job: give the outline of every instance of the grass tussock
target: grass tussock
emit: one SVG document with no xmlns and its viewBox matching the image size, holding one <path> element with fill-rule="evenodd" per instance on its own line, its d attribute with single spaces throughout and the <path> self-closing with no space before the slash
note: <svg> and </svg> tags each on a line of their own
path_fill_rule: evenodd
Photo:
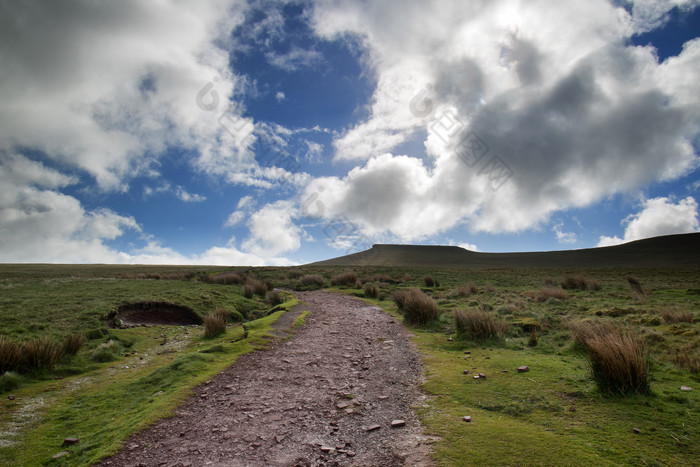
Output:
<svg viewBox="0 0 700 467">
<path fill-rule="evenodd" d="M 292 269 L 287 272 L 287 278 L 293 280 L 301 278 L 304 274 L 301 270 Z"/>
<path fill-rule="evenodd" d="M 615 394 L 641 393 L 645 394 L 649 392 L 649 371 L 647 346 L 642 336 L 635 332 L 623 329 L 608 321 L 596 321 L 592 320 L 575 322 L 569 325 L 575 340 L 587 350 L 592 375 L 600 391 Z"/>
<path fill-rule="evenodd" d="M 273 290 L 273 291 L 268 292 L 266 299 L 269 305 L 274 307 L 284 302 L 284 300 L 280 293 L 277 291 Z"/>
<path fill-rule="evenodd" d="M 243 278 L 238 273 L 230 272 L 227 272 L 214 275 L 207 275 L 203 278 L 205 282 L 209 283 L 225 285 L 241 284 L 243 282 Z"/>
<path fill-rule="evenodd" d="M 640 303 L 644 303 L 646 299 L 646 292 L 643 287 L 640 281 L 636 277 L 632 276 L 628 276 L 626 279 L 635 296 Z"/>
<path fill-rule="evenodd" d="M 22 357 L 21 366 L 28 370 L 37 369 L 46 369 L 51 368 L 64 356 L 64 350 L 62 345 L 58 342 L 52 339 L 44 337 L 40 337 L 32 340 L 27 341 L 22 344 Z"/>
<path fill-rule="evenodd" d="M 375 299 L 378 298 L 379 294 L 379 288 L 374 284 L 370 283 L 366 283 L 364 287 L 364 296 L 367 298 L 371 298 Z"/>
<path fill-rule="evenodd" d="M 101 344 L 90 353 L 90 360 L 100 363 L 104 363 L 114 361 L 118 359 L 123 350 L 123 347 L 119 341 L 115 340 L 110 340 L 107 342 Z"/>
<path fill-rule="evenodd" d="M 668 324 L 686 322 L 691 324 L 693 320 L 691 311 L 687 310 L 675 310 L 666 308 L 661 311 L 661 317 L 664 323 Z"/>
<path fill-rule="evenodd" d="M 463 285 L 458 288 L 458 295 L 462 297 L 468 297 L 474 294 L 478 293 L 478 289 L 475 283 L 471 282 L 468 284 Z"/>
<path fill-rule="evenodd" d="M 404 314 L 405 319 L 408 324 L 422 326 L 428 324 L 438 318 L 438 310 L 436 301 L 417 288 L 411 288 L 394 293 L 392 296 L 400 312 Z"/>
<path fill-rule="evenodd" d="M 675 365 L 694 374 L 700 374 L 700 339 L 696 339 L 686 343 L 676 349 L 672 356 L 672 360 Z"/>
<path fill-rule="evenodd" d="M 0 374 L 17 369 L 22 358 L 22 350 L 20 345 L 16 342 L 1 336 L 0 337 Z"/>
<path fill-rule="evenodd" d="M 543 287 L 534 295 L 534 299 L 539 302 L 543 302 L 551 298 L 561 300 L 566 300 L 570 297 L 567 291 L 557 287 Z"/>
<path fill-rule="evenodd" d="M 253 288 L 254 294 L 258 295 L 264 298 L 268 290 L 268 285 L 264 282 L 258 279 L 252 278 L 249 277 L 246 281 L 245 285 Z"/>
<path fill-rule="evenodd" d="M 323 289 L 325 281 L 322 275 L 316 274 L 309 274 L 301 277 L 300 280 L 300 284 L 303 286 L 311 286 L 316 285 Z"/>
<path fill-rule="evenodd" d="M 204 337 L 207 338 L 213 338 L 218 336 L 224 334 L 226 330 L 226 325 L 229 318 L 224 319 L 224 314 L 219 312 L 222 310 L 218 310 L 215 313 L 207 315 L 204 320 L 204 326 L 205 330 Z"/>
<path fill-rule="evenodd" d="M 427 275 L 422 278 L 426 287 L 439 287 L 439 282 L 433 277 L 429 275 Z"/>
<path fill-rule="evenodd" d="M 587 290 L 588 286 L 588 281 L 584 277 L 580 276 L 572 277 L 574 276 L 567 276 L 560 285 L 562 289 L 579 290 Z"/>
<path fill-rule="evenodd" d="M 342 274 L 338 275 L 332 277 L 330 281 L 332 286 L 341 286 L 354 287 L 358 279 L 357 274 L 353 271 L 347 271 Z"/>
<path fill-rule="evenodd" d="M 20 387 L 22 383 L 22 376 L 14 372 L 8 371 L 0 375 L 0 393 L 8 392 L 16 389 Z"/>
<path fill-rule="evenodd" d="M 455 328 L 459 337 L 466 337 L 472 340 L 482 340 L 501 339 L 506 331 L 506 323 L 501 319 L 496 314 L 474 309 L 465 310 L 457 309 L 454 313 Z"/>
<path fill-rule="evenodd" d="M 253 286 L 249 284 L 245 284 L 243 288 L 243 293 L 244 297 L 248 299 L 252 299 L 255 293 L 255 290 Z"/>
<path fill-rule="evenodd" d="M 63 346 L 63 350 L 66 355 L 73 355 L 77 354 L 82 347 L 84 343 L 84 338 L 83 334 L 79 333 L 74 333 L 69 335 L 64 339 Z"/>
</svg>

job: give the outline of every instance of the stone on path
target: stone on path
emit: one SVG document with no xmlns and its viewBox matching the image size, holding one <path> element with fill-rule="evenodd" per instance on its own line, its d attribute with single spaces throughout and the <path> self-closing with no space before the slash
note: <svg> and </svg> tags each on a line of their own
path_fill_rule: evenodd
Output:
<svg viewBox="0 0 700 467">
<path fill-rule="evenodd" d="M 58 453 L 57 453 L 52 456 L 52 459 L 58 459 L 71 454 L 71 452 L 69 451 L 62 451 Z"/>
<path fill-rule="evenodd" d="M 405 420 L 396 419 L 398 420 L 393 420 L 391 423 L 391 427 L 393 428 L 404 427 L 406 424 Z"/>
<path fill-rule="evenodd" d="M 527 372 L 529 371 L 529 367 L 527 366 L 521 366 L 517 368 L 517 371 L 520 373 Z"/>
<path fill-rule="evenodd" d="M 368 426 L 365 431 L 368 432 L 375 431 L 381 428 L 381 426 L 377 424 L 369 426 Z"/>
</svg>

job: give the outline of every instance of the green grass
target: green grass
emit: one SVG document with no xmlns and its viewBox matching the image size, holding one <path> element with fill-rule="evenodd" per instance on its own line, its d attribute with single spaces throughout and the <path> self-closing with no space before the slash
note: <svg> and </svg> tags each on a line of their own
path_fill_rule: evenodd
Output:
<svg viewBox="0 0 700 467">
<path fill-rule="evenodd" d="M 700 455 L 700 270 L 659 268 L 557 269 L 441 269 L 363 266 L 351 268 L 361 283 L 376 283 L 379 291 L 377 299 L 363 298 L 365 292 L 348 283 L 329 289 L 361 298 L 398 316 L 391 292 L 417 287 L 437 303 L 439 317 L 425 328 L 409 327 L 424 358 L 426 374 L 425 391 L 433 397 L 419 413 L 428 433 L 441 437 L 433 446 L 437 465 L 692 465 Z M 81 437 L 68 463 L 84 466 L 115 450 L 130 432 L 168 414 L 196 386 L 232 363 L 239 354 L 265 344 L 269 305 L 260 297 L 244 299 L 241 284 L 216 284 L 197 279 L 203 275 L 242 273 L 282 288 L 310 288 L 300 282 L 303 275 L 316 275 L 327 285 L 333 277 L 351 271 L 348 267 L 309 266 L 290 268 L 268 267 L 251 269 L 103 266 L 0 266 L 0 335 L 19 340 L 47 335 L 61 341 L 74 332 L 85 334 L 85 343 L 76 355 L 65 357 L 54 369 L 4 376 L 0 388 L 10 388 L 16 400 L 1 399 L 0 432 L 19 420 L 22 425 L 16 436 L 0 436 L 20 443 L 0 449 L 0 464 L 40 465 L 61 449 L 63 437 Z M 640 334 L 649 348 L 650 394 L 610 395 L 597 388 L 584 350 L 574 344 L 568 323 L 586 319 L 606 319 Z M 243 319 L 264 317 L 247 325 L 250 339 L 239 340 L 243 328 L 232 326 L 220 337 L 204 340 L 202 327 L 105 328 L 102 316 L 124 302 L 165 301 L 188 306 L 203 317 L 219 308 L 239 311 Z M 479 310 L 499 317 L 506 325 L 505 335 L 499 341 L 478 342 L 457 338 L 453 314 L 456 309 Z M 569 288 L 567 299 L 540 296 L 544 287 L 557 287 L 568 277 L 582 278 L 601 287 Z M 98 363 L 89 360 L 90 352 L 112 340 L 121 351 L 116 362 Z M 642 303 L 626 281 L 630 275 L 638 278 L 646 293 Z M 425 288 L 423 276 L 430 275 L 441 285 Z M 469 294 L 459 293 L 463 284 L 474 284 Z M 487 374 L 486 380 L 473 380 L 474 371 Z M 518 374 L 516 367 L 527 364 L 531 371 Z M 302 325 L 307 314 L 303 311 L 294 324 Z M 537 333 L 536 346 L 529 342 L 534 329 Z M 679 391 L 680 386 L 692 386 L 693 392 Z M 474 419 L 470 424 L 461 420 L 466 414 Z M 465 360 L 463 351 L 470 350 L 472 357 Z"/>
</svg>

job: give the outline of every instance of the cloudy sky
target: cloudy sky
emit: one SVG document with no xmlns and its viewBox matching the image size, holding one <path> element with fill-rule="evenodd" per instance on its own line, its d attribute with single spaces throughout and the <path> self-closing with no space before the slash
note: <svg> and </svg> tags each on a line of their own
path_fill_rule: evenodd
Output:
<svg viewBox="0 0 700 467">
<path fill-rule="evenodd" d="M 700 0 L 550 0 L 240 1 L 26 1 L 0 2 L 0 261 L 281 265 L 310 262 L 369 248 L 374 243 L 450 244 L 483 251 L 528 251 L 596 247 L 664 234 L 698 231 L 700 116 Z"/>
</svg>

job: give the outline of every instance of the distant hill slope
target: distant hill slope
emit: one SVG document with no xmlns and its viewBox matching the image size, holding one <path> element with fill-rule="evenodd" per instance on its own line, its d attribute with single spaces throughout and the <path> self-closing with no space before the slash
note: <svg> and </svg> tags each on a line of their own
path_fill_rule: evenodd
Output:
<svg viewBox="0 0 700 467">
<path fill-rule="evenodd" d="M 516 253 L 486 253 L 476 252 L 453 246 L 404 245 L 376 244 L 371 249 L 349 255 L 313 263 L 314 266 L 371 266 L 490 269 L 495 268 L 602 268 L 625 267 L 648 268 L 700 268 L 700 233 L 692 233 L 651 238 L 614 246 L 576 250 Z"/>
</svg>

